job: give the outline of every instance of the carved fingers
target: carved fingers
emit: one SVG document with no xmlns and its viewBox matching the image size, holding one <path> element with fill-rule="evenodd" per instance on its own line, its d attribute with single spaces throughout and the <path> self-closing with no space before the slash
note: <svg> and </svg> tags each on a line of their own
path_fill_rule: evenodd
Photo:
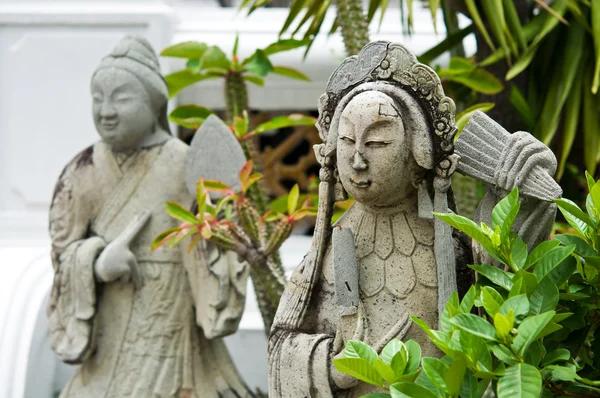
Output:
<svg viewBox="0 0 600 398">
<path fill-rule="evenodd" d="M 134 255 L 120 242 L 112 242 L 104 249 L 94 264 L 94 271 L 97 278 L 101 281 L 106 283 L 121 280 L 128 281 L 131 274 L 132 267 L 137 267 L 137 262 Z"/>
</svg>

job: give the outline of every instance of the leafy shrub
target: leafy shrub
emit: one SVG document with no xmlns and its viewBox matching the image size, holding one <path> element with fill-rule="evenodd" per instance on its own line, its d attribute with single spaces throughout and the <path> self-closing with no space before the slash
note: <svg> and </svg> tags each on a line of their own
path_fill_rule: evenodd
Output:
<svg viewBox="0 0 600 398">
<path fill-rule="evenodd" d="M 556 203 L 576 234 L 555 235 L 553 240 L 545 241 L 528 253 L 527 246 L 512 229 L 520 207 L 517 188 L 496 205 L 492 214 L 492 225 L 478 225 L 466 218 L 453 214 L 435 214 L 455 228 L 466 233 L 485 248 L 505 269 L 487 264 L 470 265 L 479 275 L 478 281 L 461 300 L 454 294 L 446 305 L 440 320 L 440 330 L 435 330 L 417 317 L 412 317 L 413 321 L 426 332 L 430 340 L 445 354 L 441 359 L 424 356 L 418 369 L 408 368 L 419 352 L 412 341 L 402 344 L 395 339 L 383 349 L 380 356 L 369 346 L 359 341 L 348 341 L 343 358 L 334 360 L 336 368 L 365 382 L 387 389 L 391 393 L 372 394 L 367 397 L 480 397 L 489 389 L 499 397 L 600 396 L 600 338 L 595 337 L 600 321 L 598 286 L 600 263 L 600 184 L 586 173 L 589 190 L 585 212 L 568 199 L 556 199 Z M 409 369 L 412 377 L 406 377 Z"/>
</svg>

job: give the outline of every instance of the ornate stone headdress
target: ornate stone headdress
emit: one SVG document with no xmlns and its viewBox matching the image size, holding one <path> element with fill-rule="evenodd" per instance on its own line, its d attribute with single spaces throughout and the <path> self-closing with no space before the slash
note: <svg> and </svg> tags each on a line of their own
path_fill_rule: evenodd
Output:
<svg viewBox="0 0 600 398">
<path fill-rule="evenodd" d="M 319 209 L 313 243 L 315 247 L 298 269 L 299 275 L 293 295 L 286 298 L 287 304 L 285 313 L 279 314 L 278 325 L 294 329 L 301 325 L 310 301 L 312 291 L 321 273 L 323 260 L 331 232 L 331 216 L 334 201 L 343 199 L 344 193 L 335 170 L 335 152 L 337 137 L 337 125 L 342 110 L 355 95 L 365 91 L 376 90 L 388 95 L 407 109 L 405 117 L 412 118 L 413 137 L 420 142 L 423 153 L 412 152 L 418 164 L 432 173 L 434 198 L 433 206 L 427 189 L 419 189 L 420 217 L 432 218 L 431 211 L 448 212 L 447 192 L 450 187 L 450 179 L 458 164 L 458 156 L 454 154 L 455 116 L 455 103 L 444 94 L 442 84 L 436 73 L 426 65 L 419 63 L 415 55 L 401 45 L 383 41 L 368 43 L 357 55 L 346 58 L 330 77 L 325 93 L 319 98 L 319 115 L 317 127 L 324 144 L 316 145 L 314 149 L 320 165 Z M 436 217 L 434 224 L 435 232 L 434 248 L 438 272 L 438 309 L 441 314 L 447 300 L 456 289 L 455 258 L 451 228 Z M 422 211 L 422 207 L 428 207 L 428 211 Z"/>
</svg>

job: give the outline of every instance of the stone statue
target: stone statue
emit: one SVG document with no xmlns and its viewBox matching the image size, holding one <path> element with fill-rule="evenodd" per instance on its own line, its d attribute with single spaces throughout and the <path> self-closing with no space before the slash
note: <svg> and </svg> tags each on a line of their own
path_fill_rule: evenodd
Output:
<svg viewBox="0 0 600 398">
<path fill-rule="evenodd" d="M 318 127 L 323 143 L 314 147 L 321 166 L 317 223 L 312 248 L 295 271 L 284 292 L 271 332 L 269 344 L 269 397 L 355 397 L 384 391 L 338 372 L 333 366 L 333 358 L 341 356 L 346 340 L 359 338 L 379 351 L 393 338 L 413 339 L 421 345 L 424 355 L 439 356 L 439 352 L 408 316 L 416 315 L 433 326 L 438 324 L 440 310 L 454 291 L 465 292 L 474 280 L 466 265 L 473 262 L 471 241 L 433 216 L 433 212 L 456 212 L 451 187 L 451 176 L 457 169 L 490 182 L 490 190 L 479 209 L 478 217 L 485 219 L 496 202 L 515 186 L 529 182 L 531 173 L 552 175 L 557 167 L 552 151 L 526 133 L 519 133 L 503 139 L 503 130 L 482 113 L 475 116 L 478 121 L 465 127 L 466 169 L 461 169 L 461 157 L 454 151 L 455 105 L 444 93 L 439 77 L 403 46 L 380 41 L 368 44 L 358 55 L 347 58 L 334 72 L 319 103 Z M 557 208 L 549 200 L 562 194 L 550 177 L 545 195 L 522 197 L 529 204 L 518 223 L 522 237 L 529 243 L 547 237 Z M 331 227 L 332 203 L 346 198 L 346 192 L 355 199 L 355 204 Z M 486 141 L 489 130 L 502 139 L 500 143 Z M 478 163 L 486 164 L 484 172 L 478 171 Z M 488 157 L 494 157 L 494 167 Z"/>
<path fill-rule="evenodd" d="M 150 44 L 141 37 L 126 37 L 101 61 L 92 78 L 93 116 L 101 140 L 77 155 L 66 167 L 57 182 L 50 211 L 50 231 L 55 275 L 48 311 L 52 348 L 63 361 L 79 365 L 74 376 L 62 392 L 62 397 L 252 397 L 235 369 L 221 337 L 235 332 L 243 311 L 248 273 L 247 265 L 211 246 L 199 245 L 188 254 L 187 248 L 150 250 L 152 241 L 162 231 L 178 225 L 165 211 L 165 201 L 172 200 L 192 208 L 194 197 L 187 189 L 184 177 L 188 146 L 170 134 L 166 116 L 168 93 L 166 83 L 160 74 L 158 60 Z"/>
</svg>

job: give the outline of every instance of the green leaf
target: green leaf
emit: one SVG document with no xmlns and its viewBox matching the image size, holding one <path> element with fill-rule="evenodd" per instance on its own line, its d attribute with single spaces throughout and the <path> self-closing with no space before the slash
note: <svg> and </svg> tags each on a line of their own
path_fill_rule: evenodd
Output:
<svg viewBox="0 0 600 398">
<path fill-rule="evenodd" d="M 515 296 L 511 297 L 505 301 L 499 309 L 499 313 L 500 313 L 508 317 L 509 311 L 513 312 L 516 322 L 519 323 L 526 317 L 530 310 L 530 304 L 526 294 L 522 294 Z"/>
<path fill-rule="evenodd" d="M 592 94 L 596 94 L 600 85 L 600 4 L 596 1 L 592 1 L 591 8 L 591 18 L 592 34 L 594 42 L 594 46 L 596 55 L 595 65 L 591 90 Z"/>
<path fill-rule="evenodd" d="M 344 352 L 344 358 L 360 358 L 366 360 L 370 363 L 373 363 L 374 360 L 377 359 L 377 352 L 371 347 L 365 343 L 357 340 L 349 340 L 346 345 Z"/>
<path fill-rule="evenodd" d="M 449 367 L 445 363 L 440 360 L 436 358 L 428 357 L 424 357 L 422 360 L 422 364 L 424 372 L 426 373 L 432 383 L 438 388 L 444 392 L 447 388 L 446 381 L 446 377 L 448 373 Z"/>
<path fill-rule="evenodd" d="M 480 274 L 484 276 L 492 282 L 508 291 L 510 291 L 513 286 L 513 282 L 510 274 L 496 267 L 490 265 L 484 264 L 479 264 L 477 265 L 469 265 L 469 267 L 475 270 Z"/>
<path fill-rule="evenodd" d="M 562 286 L 571 276 L 575 271 L 577 267 L 577 262 L 574 257 L 570 257 L 556 267 L 551 273 L 549 277 L 558 287 Z"/>
<path fill-rule="evenodd" d="M 527 259 L 528 252 L 528 248 L 524 241 L 522 240 L 520 236 L 516 235 L 512 247 L 511 255 L 510 257 L 511 261 L 511 265 L 514 270 L 519 270 L 524 267 Z"/>
<path fill-rule="evenodd" d="M 571 245 L 569 246 L 562 246 L 556 249 L 549 252 L 538 262 L 533 271 L 533 273 L 537 278 L 538 281 L 540 281 L 548 275 L 561 263 L 572 254 L 575 248 L 575 245 Z"/>
<path fill-rule="evenodd" d="M 373 362 L 373 366 L 375 369 L 382 377 L 388 384 L 392 384 L 396 382 L 396 375 L 394 371 L 390 365 L 386 363 L 379 359 L 375 359 Z"/>
<path fill-rule="evenodd" d="M 243 76 L 244 80 L 248 81 L 249 82 L 258 86 L 263 87 L 265 83 L 263 79 L 261 77 L 253 75 L 244 74 Z"/>
<path fill-rule="evenodd" d="M 557 286 L 548 277 L 541 280 L 536 288 L 530 296 L 530 309 L 533 314 L 540 314 L 552 310 L 556 310 L 559 299 L 559 292 Z"/>
<path fill-rule="evenodd" d="M 462 330 L 490 341 L 497 341 L 495 327 L 488 322 L 484 319 L 478 316 L 471 314 L 460 314 L 450 320 L 450 322 Z"/>
<path fill-rule="evenodd" d="M 468 291 L 464 296 L 460 304 L 460 311 L 464 313 L 470 313 L 475 301 L 475 290 L 476 292 L 475 286 L 471 286 L 471 287 Z"/>
<path fill-rule="evenodd" d="M 492 351 L 497 358 L 508 365 L 513 365 L 519 363 L 519 359 L 515 357 L 511 350 L 507 347 L 503 345 L 492 345 Z"/>
<path fill-rule="evenodd" d="M 518 333 L 513 342 L 513 348 L 521 357 L 527 349 L 538 337 L 551 320 L 555 314 L 555 311 L 549 311 L 542 314 L 531 316 L 525 319 L 518 328 Z"/>
<path fill-rule="evenodd" d="M 509 101 L 513 106 L 521 118 L 525 123 L 528 129 L 532 130 L 535 123 L 534 114 L 523 94 L 520 90 L 517 85 L 513 84 L 511 87 L 509 98 Z"/>
<path fill-rule="evenodd" d="M 294 126 L 298 126 L 302 125 L 307 126 L 313 126 L 317 120 L 314 117 L 300 114 L 292 114 L 285 116 L 279 116 L 274 118 L 267 122 L 263 123 L 259 125 L 254 129 L 253 134 L 259 134 L 266 131 L 279 129 Z"/>
<path fill-rule="evenodd" d="M 485 309 L 489 316 L 494 317 L 496 313 L 500 310 L 500 308 L 504 302 L 504 300 L 500 294 L 493 288 L 488 286 L 484 286 L 481 291 L 481 300 Z"/>
<path fill-rule="evenodd" d="M 599 105 L 598 95 L 593 95 L 591 91 L 586 88 L 591 86 L 589 73 L 585 75 L 584 85 L 583 106 L 583 139 L 584 143 L 583 147 L 585 168 L 590 174 L 595 175 L 599 145 L 600 141 L 598 131 L 600 131 L 600 120 L 598 119 Z"/>
<path fill-rule="evenodd" d="M 151 249 L 154 250 L 168 242 L 172 235 L 176 234 L 183 229 L 179 227 L 176 228 L 171 228 L 164 231 L 159 234 L 154 240 L 152 244 Z"/>
<path fill-rule="evenodd" d="M 510 317 L 506 317 L 501 313 L 497 313 L 494 317 L 494 326 L 496 330 L 496 333 L 499 338 L 504 341 L 508 338 L 512 329 L 514 325 L 514 312 L 509 312 Z"/>
<path fill-rule="evenodd" d="M 274 68 L 266 54 L 261 50 L 257 50 L 251 57 L 244 61 L 245 69 L 246 71 L 263 77 L 273 70 Z"/>
<path fill-rule="evenodd" d="M 214 79 L 222 76 L 221 74 L 210 72 L 212 73 L 197 73 L 192 71 L 188 69 L 184 69 L 165 76 L 165 80 L 167 84 L 169 93 L 169 97 L 171 98 L 185 88 L 200 81 L 208 79 Z"/>
<path fill-rule="evenodd" d="M 554 201 L 558 206 L 560 210 L 569 224 L 579 232 L 585 236 L 587 230 L 587 226 L 590 226 L 595 229 L 595 225 L 589 217 L 581 210 L 577 204 L 570 200 L 563 198 L 559 199 L 554 199 Z"/>
<path fill-rule="evenodd" d="M 441 70 L 438 73 L 439 77 L 444 79 L 462 84 L 471 89 L 477 92 L 490 95 L 499 93 L 504 87 L 501 81 L 498 79 L 491 73 L 481 68 L 477 68 L 467 73 L 457 74 L 451 71 Z"/>
<path fill-rule="evenodd" d="M 207 44 L 195 41 L 188 41 L 186 42 L 182 42 L 166 48 L 160 53 L 161 56 L 182 58 L 193 59 L 197 59 L 201 58 L 204 54 L 208 47 Z"/>
<path fill-rule="evenodd" d="M 562 53 L 551 77 L 554 83 L 550 86 L 548 91 L 545 96 L 543 108 L 535 130 L 536 135 L 543 142 L 548 145 L 552 140 L 558 128 L 560 121 L 561 112 L 567 99 L 572 93 L 573 82 L 581 76 L 580 64 L 585 63 L 584 47 L 580 44 L 585 41 L 585 31 L 582 25 L 576 24 L 568 29 L 566 33 L 566 41 L 561 49 Z"/>
<path fill-rule="evenodd" d="M 434 215 L 454 228 L 463 232 L 481 244 L 485 248 L 493 253 L 495 251 L 488 236 L 484 234 L 479 226 L 469 219 L 455 214 L 445 213 L 439 213 L 433 212 Z"/>
<path fill-rule="evenodd" d="M 519 270 L 513 278 L 513 282 L 516 285 L 519 280 L 522 281 L 521 287 L 518 290 L 512 289 L 509 295 L 509 297 L 523 293 L 529 294 L 534 291 L 536 287 L 538 282 L 536 277 L 531 273 L 521 270 Z"/>
<path fill-rule="evenodd" d="M 469 15 L 471 18 L 486 42 L 493 52 L 495 50 L 495 46 L 494 46 L 482 20 L 477 7 L 474 0 L 465 0 L 465 4 L 469 12 Z"/>
<path fill-rule="evenodd" d="M 418 368 L 421 361 L 421 348 L 418 343 L 411 339 L 405 343 L 406 350 L 407 348 L 408 358 L 407 363 L 405 369 L 405 373 L 411 373 L 415 372 Z"/>
<path fill-rule="evenodd" d="M 312 81 L 309 77 L 298 70 L 290 67 L 282 66 L 274 66 L 272 72 L 273 73 L 288 77 L 294 79 L 306 81 Z"/>
<path fill-rule="evenodd" d="M 457 45 L 462 44 L 463 39 L 467 36 L 473 32 L 474 25 L 472 24 L 460 30 L 450 34 L 446 36 L 444 40 L 424 53 L 418 57 L 420 63 L 429 64 L 434 60 Z"/>
<path fill-rule="evenodd" d="M 545 13 L 538 19 L 534 18 L 531 22 L 524 27 L 524 32 L 525 36 L 534 35 L 535 39 L 530 45 L 525 52 L 513 65 L 514 66 L 507 71 L 506 80 L 512 79 L 526 69 L 533 59 L 541 41 L 559 24 L 559 20 L 555 18 L 547 13 Z M 561 1 L 554 1 L 551 7 L 560 16 L 564 15 L 566 11 L 566 5 Z"/>
<path fill-rule="evenodd" d="M 187 128 L 193 129 L 197 130 L 207 117 L 213 113 L 210 109 L 203 107 L 195 105 L 181 105 L 174 109 L 169 115 L 169 120 L 177 124 Z"/>
<path fill-rule="evenodd" d="M 485 103 L 480 103 L 469 107 L 461 112 L 456 116 L 456 126 L 459 131 L 455 137 L 455 141 L 457 139 L 460 133 L 466 124 L 472 116 L 476 111 L 487 112 L 491 110 L 496 104 L 489 102 L 483 102 Z"/>
<path fill-rule="evenodd" d="M 287 17 L 279 33 L 279 37 L 288 29 L 295 19 L 302 10 L 308 1 L 309 0 L 293 0 L 290 5 L 290 9 Z"/>
<path fill-rule="evenodd" d="M 295 184 L 289 193 L 287 206 L 288 214 L 292 214 L 296 209 L 298 204 L 299 193 L 299 189 L 298 184 Z"/>
<path fill-rule="evenodd" d="M 452 397 L 457 397 L 461 391 L 462 385 L 467 368 L 465 362 L 462 358 L 458 358 L 453 361 L 448 370 L 445 381 L 447 387 L 447 391 Z"/>
<path fill-rule="evenodd" d="M 498 398 L 539 398 L 542 387 L 542 379 L 538 369 L 530 365 L 522 363 L 510 366 L 506 370 L 504 376 L 499 379 L 498 384 Z"/>
<path fill-rule="evenodd" d="M 277 53 L 287 51 L 306 46 L 309 42 L 307 40 L 287 39 L 283 39 L 278 41 L 271 44 L 263 50 L 264 54 L 268 56 Z"/>
<path fill-rule="evenodd" d="M 204 54 L 201 58 L 201 69 L 214 69 L 212 68 L 221 69 L 226 71 L 231 68 L 231 63 L 227 56 L 218 46 L 212 46 L 208 47 Z"/>
<path fill-rule="evenodd" d="M 570 95 L 566 98 L 565 105 L 564 118 L 562 136 L 562 145 L 556 177 L 557 181 L 561 179 L 563 174 L 567 159 L 571 151 L 572 146 L 580 124 L 581 104 L 583 96 L 583 79 L 577 77 L 573 83 Z"/>
<path fill-rule="evenodd" d="M 405 347 L 403 342 L 396 338 L 394 338 L 387 343 L 382 350 L 380 356 L 383 362 L 390 365 L 395 355 L 404 349 L 406 351 Z"/>
<path fill-rule="evenodd" d="M 532 250 L 528 257 L 523 269 L 527 270 L 541 260 L 545 256 L 550 252 L 556 249 L 561 243 L 557 240 L 549 240 L 541 243 Z"/>
<path fill-rule="evenodd" d="M 423 398 L 438 398 L 436 394 L 430 390 L 424 387 L 417 384 L 406 382 L 399 382 L 401 383 L 396 383 L 391 386 L 390 387 L 391 398 L 416 398 L 414 397 Z"/>
<path fill-rule="evenodd" d="M 542 366 L 553 364 L 559 362 L 568 361 L 571 357 L 569 350 L 563 348 L 559 348 L 549 353 L 544 357 L 542 362 Z"/>
<path fill-rule="evenodd" d="M 556 242 L 560 242 L 565 246 L 569 246 L 574 245 L 575 247 L 574 252 L 582 256 L 595 256 L 596 252 L 585 240 L 580 237 L 575 235 L 565 234 L 558 234 L 553 237 Z M 547 242 L 552 242 L 551 240 Z"/>
<path fill-rule="evenodd" d="M 166 209 L 168 214 L 172 217 L 178 220 L 192 224 L 196 224 L 198 221 L 196 217 L 189 211 L 184 208 L 178 203 L 169 200 L 166 204 Z"/>
<path fill-rule="evenodd" d="M 334 359 L 334 366 L 339 372 L 347 374 L 355 378 L 370 384 L 382 387 L 384 383 L 382 378 L 371 363 L 365 359 L 356 357 L 350 358 L 342 358 Z"/>
</svg>

